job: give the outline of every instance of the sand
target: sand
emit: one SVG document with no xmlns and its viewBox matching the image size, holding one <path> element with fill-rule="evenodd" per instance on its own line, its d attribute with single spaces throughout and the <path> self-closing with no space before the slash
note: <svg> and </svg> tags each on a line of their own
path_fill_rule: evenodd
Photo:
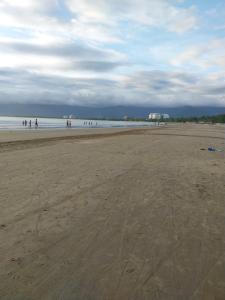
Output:
<svg viewBox="0 0 225 300">
<path fill-rule="evenodd" d="M 0 168 L 1 172 L 0 191 L 0 299 L 9 300 L 57 299 L 70 300 L 146 300 L 152 299 L 173 300 L 199 299 L 210 300 L 225 300 L 225 152 L 210 152 L 202 150 L 212 146 L 225 149 L 225 127 L 217 125 L 175 124 L 164 128 L 144 129 L 113 129 L 72 131 L 0 132 Z"/>
</svg>

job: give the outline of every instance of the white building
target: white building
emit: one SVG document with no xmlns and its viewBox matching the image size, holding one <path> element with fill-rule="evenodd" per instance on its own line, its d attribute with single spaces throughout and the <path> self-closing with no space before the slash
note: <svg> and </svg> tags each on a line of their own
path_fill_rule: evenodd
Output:
<svg viewBox="0 0 225 300">
<path fill-rule="evenodd" d="M 155 113 L 150 113 L 149 115 L 149 119 L 152 120 L 169 119 L 170 118 L 169 114 L 165 114 Z"/>
<path fill-rule="evenodd" d="M 161 114 L 157 113 L 150 113 L 149 115 L 149 119 L 154 120 L 160 120 L 161 118 Z"/>
</svg>

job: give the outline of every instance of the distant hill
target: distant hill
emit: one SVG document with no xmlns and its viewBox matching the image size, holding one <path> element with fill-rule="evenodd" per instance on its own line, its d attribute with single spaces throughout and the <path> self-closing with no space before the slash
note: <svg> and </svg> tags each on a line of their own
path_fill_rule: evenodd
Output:
<svg viewBox="0 0 225 300">
<path fill-rule="evenodd" d="M 72 114 L 78 118 L 122 118 L 126 116 L 134 118 L 143 118 L 147 117 L 150 112 L 167 113 L 172 117 L 199 117 L 204 115 L 213 116 L 211 115 L 225 114 L 225 107 L 194 107 L 190 106 L 174 107 L 143 107 L 125 106 L 103 107 L 86 107 L 80 106 L 58 105 L 40 105 L 8 104 L 0 104 L 0 115 L 21 116 L 32 116 L 55 117 L 61 117 L 64 115 L 68 115 Z"/>
</svg>

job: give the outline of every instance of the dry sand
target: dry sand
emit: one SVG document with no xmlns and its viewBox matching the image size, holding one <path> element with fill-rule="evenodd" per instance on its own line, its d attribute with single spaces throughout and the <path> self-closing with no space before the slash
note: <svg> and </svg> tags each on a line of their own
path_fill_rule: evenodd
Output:
<svg viewBox="0 0 225 300">
<path fill-rule="evenodd" d="M 225 167 L 224 152 L 211 152 L 200 150 L 209 146 L 225 148 L 225 126 L 196 125 L 188 124 L 152 129 L 108 130 L 41 132 L 0 132 L 0 168 L 1 172 L 0 191 L 0 299 L 9 300 L 43 300 L 47 299 L 78 300 L 156 300 L 184 300 L 188 299 L 225 300 Z"/>
</svg>

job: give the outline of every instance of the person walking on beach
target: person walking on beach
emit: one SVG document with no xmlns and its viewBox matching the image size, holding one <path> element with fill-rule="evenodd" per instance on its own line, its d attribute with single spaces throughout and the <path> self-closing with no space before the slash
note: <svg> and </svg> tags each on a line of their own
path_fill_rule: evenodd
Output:
<svg viewBox="0 0 225 300">
<path fill-rule="evenodd" d="M 27 125 L 27 120 L 25 120 L 24 122 L 25 128 Z"/>
<path fill-rule="evenodd" d="M 35 123 L 35 127 L 37 130 L 38 126 L 38 121 L 36 117 Z"/>
</svg>

